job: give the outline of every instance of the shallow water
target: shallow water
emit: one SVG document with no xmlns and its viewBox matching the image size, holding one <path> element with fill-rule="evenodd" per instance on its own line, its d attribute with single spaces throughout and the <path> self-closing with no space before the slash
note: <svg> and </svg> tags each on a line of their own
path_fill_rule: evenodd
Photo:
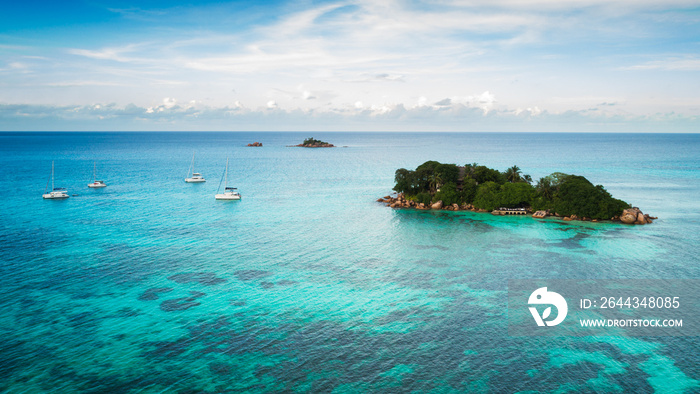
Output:
<svg viewBox="0 0 700 394">
<path fill-rule="evenodd" d="M 440 391 L 480 392 L 559 391 L 691 392 L 700 390 L 700 370 L 698 338 L 648 337 L 523 338 L 507 336 L 507 279 L 540 278 L 700 278 L 697 249 L 700 232 L 700 136 L 691 135 L 605 134 L 339 133 L 0 133 L 1 188 L 5 193 L 0 231 L 0 284 L 2 288 L 0 324 L 0 388 L 12 391 L 197 391 Z M 461 164 L 476 162 L 502 170 L 516 164 L 535 179 L 555 171 L 579 174 L 660 219 L 647 226 L 547 221 L 473 213 L 392 210 L 374 201 L 390 192 L 397 167 L 413 168 L 428 159 Z M 238 187 L 244 199 L 236 202 L 214 201 L 228 156 L 230 185 Z M 41 200 L 54 159 L 56 184 L 77 195 L 65 201 Z M 311 136 L 337 144 L 335 149 L 286 148 Z M 197 158 L 195 168 L 209 180 L 203 184 L 183 183 L 194 150 Z M 107 188 L 89 191 L 94 159 Z M 264 148 L 244 147 L 255 140 L 264 143 Z"/>
</svg>

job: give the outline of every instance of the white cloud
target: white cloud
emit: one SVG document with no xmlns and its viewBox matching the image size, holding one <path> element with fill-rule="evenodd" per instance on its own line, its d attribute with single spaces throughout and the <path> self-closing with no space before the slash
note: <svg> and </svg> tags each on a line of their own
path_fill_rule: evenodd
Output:
<svg viewBox="0 0 700 394">
<path fill-rule="evenodd" d="M 452 105 L 452 101 L 450 98 L 446 98 L 434 103 L 434 106 L 439 107 L 447 107 Z"/>
<path fill-rule="evenodd" d="M 73 81 L 51 82 L 47 84 L 47 86 L 62 87 L 73 87 L 96 86 L 124 86 L 124 85 L 116 82 L 93 80 L 75 80 Z"/>
<path fill-rule="evenodd" d="M 119 62 L 131 62 L 137 59 L 132 57 L 124 56 L 124 54 L 133 52 L 138 47 L 135 45 L 126 45 L 128 46 L 117 48 L 104 48 L 99 50 L 77 49 L 69 49 L 67 52 L 74 55 L 95 59 L 104 60 L 111 60 Z"/>
<path fill-rule="evenodd" d="M 488 91 L 486 91 L 478 95 L 460 96 L 455 96 L 449 99 L 442 100 L 435 105 L 438 106 L 448 106 L 454 104 L 460 104 L 469 107 L 479 108 L 483 110 L 484 114 L 486 114 L 493 108 L 496 101 L 495 96 Z"/>
<path fill-rule="evenodd" d="M 297 86 L 297 90 L 300 94 L 300 98 L 303 100 L 314 100 L 318 98 L 309 90 L 305 88 L 303 84 Z"/>
<path fill-rule="evenodd" d="M 700 71 L 700 59 L 694 58 L 672 58 L 660 60 L 651 61 L 641 64 L 621 68 L 624 70 L 657 70 L 680 71 Z"/>
<path fill-rule="evenodd" d="M 491 105 L 495 103 L 496 101 L 495 96 L 488 91 L 487 91 L 479 95 L 477 99 L 480 104 L 485 105 Z"/>
<path fill-rule="evenodd" d="M 356 81 L 361 82 L 379 81 L 394 82 L 405 82 L 404 76 L 399 74 L 379 73 L 380 74 L 371 75 L 365 74 L 360 77 L 361 78 Z"/>
<path fill-rule="evenodd" d="M 12 62 L 8 64 L 8 67 L 11 69 L 16 69 L 21 70 L 28 69 L 29 67 L 27 64 L 19 62 Z"/>
<path fill-rule="evenodd" d="M 543 113 L 542 112 L 536 105 L 535 107 L 524 109 L 519 108 L 514 111 L 513 113 L 517 116 L 523 115 L 532 116 L 537 116 Z"/>
<path fill-rule="evenodd" d="M 146 114 L 173 113 L 178 101 L 161 101 L 163 97 L 180 97 L 187 110 L 222 108 L 221 113 L 245 112 L 242 101 L 250 108 L 271 109 L 313 117 L 319 114 L 367 114 L 416 119 L 423 115 L 453 117 L 497 114 L 509 107 L 519 116 L 546 115 L 548 111 L 580 111 L 604 102 L 624 102 L 624 109 L 639 116 L 675 108 L 687 114 L 700 114 L 700 101 L 685 83 L 683 97 L 674 86 L 656 88 L 616 78 L 623 71 L 700 71 L 698 56 L 678 49 L 674 55 L 649 54 L 629 54 L 624 39 L 634 40 L 633 50 L 645 43 L 638 36 L 664 37 L 666 26 L 681 30 L 675 19 L 691 1 L 677 0 L 662 3 L 649 0 L 534 0 L 452 1 L 434 3 L 364 0 L 339 0 L 330 4 L 299 3 L 292 7 L 271 7 L 270 17 L 245 27 L 236 25 L 225 29 L 193 28 L 173 29 L 169 13 L 157 15 L 148 10 L 132 9 L 112 10 L 135 21 L 148 20 L 138 35 L 123 34 L 132 41 L 119 43 L 115 39 L 76 41 L 74 48 L 49 51 L 36 47 L 0 45 L 3 56 L 1 102 L 79 104 L 94 102 L 134 103 Z M 220 23 L 241 15 L 206 14 L 204 5 L 194 9 Z M 619 62 L 631 59 L 653 59 L 622 68 Z M 693 15 L 685 15 L 685 26 L 694 35 Z M 603 53 L 606 48 L 622 48 L 618 57 Z M 660 7 L 678 7 L 670 14 L 653 12 Z M 612 106 L 598 105 L 598 112 L 613 112 Z M 180 17 L 187 18 L 189 7 L 182 8 Z M 23 75 L 21 70 L 33 70 L 32 75 Z M 682 84 L 669 79 L 667 85 Z"/>
<path fill-rule="evenodd" d="M 633 12 L 635 9 L 644 8 L 652 9 L 671 6 L 682 7 L 692 7 L 698 4 L 693 0 L 669 0 L 662 2 L 655 0 L 569 0 L 564 2 L 557 0 L 490 0 L 489 5 L 496 7 L 503 7 L 521 9 L 531 9 L 534 7 L 541 9 L 582 9 L 594 7 L 626 7 L 629 12 Z M 460 6 L 481 4 L 476 1 L 450 0 L 442 0 L 438 3 L 445 5 Z"/>
<path fill-rule="evenodd" d="M 373 114 L 376 115 L 380 114 L 379 115 L 388 113 L 397 107 L 393 107 L 386 105 L 372 105 L 370 108 Z"/>
<path fill-rule="evenodd" d="M 82 106 L 0 105 L 0 129 L 7 130 L 35 129 L 38 124 L 51 124 L 53 130 L 94 130 L 96 124 L 107 130 L 231 130 L 231 126 L 235 124 L 235 130 L 293 130 L 301 128 L 306 130 L 351 131 L 370 126 L 375 130 L 470 131 L 532 131 L 534 126 L 539 131 L 631 131 L 635 132 L 656 131 L 694 131 L 699 119 L 674 113 L 661 113 L 650 116 L 620 115 L 586 111 L 569 111 L 558 113 L 543 111 L 536 107 L 515 111 L 494 109 L 486 115 L 478 108 L 455 103 L 447 109 L 428 106 L 407 108 L 400 104 L 392 105 L 360 106 L 323 112 L 286 111 L 278 108 L 271 101 L 275 116 L 270 116 L 269 109 L 243 110 L 239 107 L 209 107 L 196 104 L 187 107 L 162 105 L 145 108 L 131 104 L 123 107 L 111 103 Z"/>
</svg>

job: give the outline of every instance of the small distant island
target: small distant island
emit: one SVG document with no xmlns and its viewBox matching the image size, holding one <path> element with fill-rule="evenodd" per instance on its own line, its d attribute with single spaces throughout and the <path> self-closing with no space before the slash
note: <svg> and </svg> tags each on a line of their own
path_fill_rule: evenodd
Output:
<svg viewBox="0 0 700 394">
<path fill-rule="evenodd" d="M 657 218 L 643 214 L 639 208 L 632 207 L 626 202 L 612 197 L 602 185 L 594 185 L 583 176 L 566 174 L 559 172 L 540 178 L 534 186 L 531 176 L 523 174 L 521 169 L 515 165 L 503 172 L 475 163 L 460 166 L 432 161 L 427 161 L 413 170 L 401 168 L 396 170 L 394 191 L 398 193 L 397 197 L 386 196 L 377 200 L 393 208 L 411 208 L 423 210 L 431 209 L 456 211 L 467 210 L 478 212 L 490 212 L 495 215 L 520 215 L 533 214 L 536 219 L 551 216 L 559 217 L 566 221 L 575 220 L 591 221 L 610 220 L 630 224 L 646 224 Z"/>
<path fill-rule="evenodd" d="M 322 148 L 335 147 L 333 144 L 315 139 L 311 137 L 304 140 L 302 144 L 294 145 L 292 146 L 296 147 L 315 148 Z"/>
<path fill-rule="evenodd" d="M 262 143 L 258 142 L 253 142 L 255 143 L 250 143 L 246 145 L 249 147 L 262 147 L 263 145 Z"/>
</svg>

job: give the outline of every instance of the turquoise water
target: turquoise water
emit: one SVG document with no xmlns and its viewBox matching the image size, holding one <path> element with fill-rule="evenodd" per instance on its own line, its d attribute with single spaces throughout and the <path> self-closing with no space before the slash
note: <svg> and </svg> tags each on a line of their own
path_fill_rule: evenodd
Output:
<svg viewBox="0 0 700 394">
<path fill-rule="evenodd" d="M 700 237 L 700 136 L 632 134 L 244 133 L 0 133 L 1 190 L 4 194 L 0 232 L 0 307 L 0 389 L 13 392 L 231 392 L 235 391 L 408 392 L 700 392 L 700 342 L 697 337 L 644 337 L 527 338 L 507 336 L 507 279 L 542 278 L 666 278 L 700 278 L 698 248 Z M 647 226 L 546 221 L 463 212 L 431 212 L 388 209 L 374 200 L 390 193 L 395 168 L 413 168 L 428 159 L 461 164 L 476 162 L 502 170 L 516 164 L 535 179 L 555 171 L 579 174 L 660 219 Z M 239 188 L 244 199 L 233 203 L 213 200 L 228 156 L 230 184 Z M 56 184 L 77 195 L 65 201 L 41 200 L 54 159 Z M 286 148 L 311 136 L 335 143 L 335 149 Z M 193 151 L 197 154 L 196 169 L 209 180 L 204 184 L 184 184 Z M 94 159 L 107 188 L 89 191 Z M 255 140 L 264 143 L 264 148 L 244 147 Z"/>
</svg>

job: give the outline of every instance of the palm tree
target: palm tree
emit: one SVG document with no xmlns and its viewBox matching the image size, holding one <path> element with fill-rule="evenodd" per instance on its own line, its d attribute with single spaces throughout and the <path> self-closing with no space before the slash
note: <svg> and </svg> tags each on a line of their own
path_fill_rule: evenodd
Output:
<svg viewBox="0 0 700 394">
<path fill-rule="evenodd" d="M 507 169 L 505 173 L 506 178 L 509 182 L 513 183 L 517 182 L 521 180 L 521 170 L 516 164 L 512 167 Z"/>
<path fill-rule="evenodd" d="M 540 193 L 547 199 L 551 200 L 553 196 L 554 188 L 550 177 L 544 177 L 539 179 L 536 186 L 536 190 Z"/>
<path fill-rule="evenodd" d="M 429 186 L 432 192 L 435 193 L 440 187 L 443 181 L 439 174 L 432 174 L 429 179 Z"/>
<path fill-rule="evenodd" d="M 465 168 L 466 176 L 471 177 L 474 173 L 478 164 L 479 163 L 473 162 L 475 163 L 467 164 L 466 163 Z"/>
<path fill-rule="evenodd" d="M 523 181 L 529 184 L 532 184 L 533 181 L 531 176 L 528 174 L 527 174 L 522 177 L 522 179 Z"/>
</svg>

